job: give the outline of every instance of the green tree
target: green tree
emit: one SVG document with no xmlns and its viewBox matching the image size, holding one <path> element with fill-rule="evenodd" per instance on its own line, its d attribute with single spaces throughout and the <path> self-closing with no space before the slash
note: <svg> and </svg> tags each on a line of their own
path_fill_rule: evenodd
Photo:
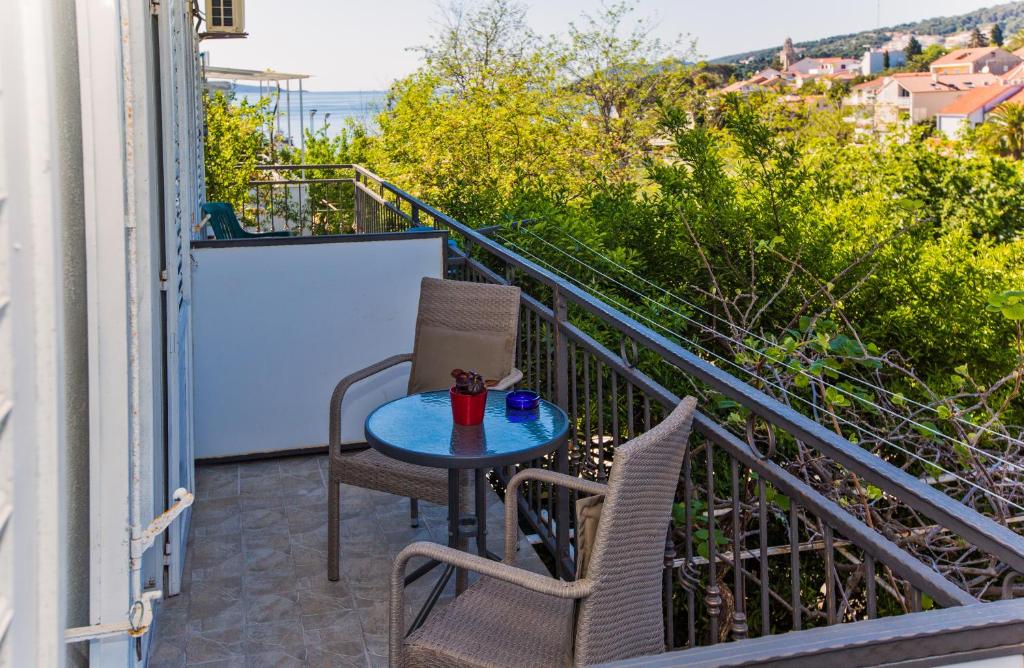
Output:
<svg viewBox="0 0 1024 668">
<path fill-rule="evenodd" d="M 983 140 L 1000 153 L 1008 156 L 1015 160 L 1020 160 L 1024 152 L 1024 104 L 1008 102 L 1002 104 L 988 116 L 983 127 Z"/>
<path fill-rule="evenodd" d="M 1024 30 L 1020 30 L 1011 36 L 1005 47 L 1007 50 L 1014 51 L 1024 48 Z"/>
<path fill-rule="evenodd" d="M 229 202 L 237 211 L 241 211 L 247 200 L 249 189 L 248 183 L 256 176 L 255 166 L 268 160 L 270 148 L 265 131 L 272 117 L 269 111 L 269 99 L 262 99 L 253 105 L 245 100 L 236 102 L 232 96 L 218 90 L 212 94 L 204 93 L 204 105 L 207 131 L 204 148 L 207 200 Z"/>
<path fill-rule="evenodd" d="M 520 6 L 498 0 L 469 11 L 456 12 L 457 20 L 445 19 L 431 43 L 422 49 L 428 57 L 421 69 L 391 86 L 389 107 L 379 117 L 380 134 L 369 149 L 370 165 L 394 181 L 473 226 L 497 224 L 520 209 L 535 215 L 535 208 L 577 197 L 594 176 L 594 166 L 613 162 L 603 151 L 597 126 L 586 123 L 586 99 L 563 83 L 562 66 L 555 49 L 532 38 L 524 41 L 524 12 Z"/>
<path fill-rule="evenodd" d="M 905 53 L 908 60 L 922 53 L 922 47 L 916 36 L 911 36 L 905 49 Z"/>
<path fill-rule="evenodd" d="M 522 76 L 528 72 L 539 45 L 539 40 L 526 21 L 526 6 L 512 0 L 492 0 L 476 7 L 459 0 L 453 0 L 439 8 L 438 29 L 430 43 L 417 48 L 424 56 L 429 69 L 445 81 L 447 85 L 462 93 L 476 86 L 490 86 L 505 76 Z"/>
<path fill-rule="evenodd" d="M 1004 33 L 1001 24 L 997 22 L 993 26 L 990 32 L 990 42 L 992 45 L 1001 47 L 1004 42 Z"/>
<path fill-rule="evenodd" d="M 975 27 L 971 34 L 968 44 L 969 48 L 978 48 L 988 46 L 988 40 L 981 31 L 979 27 Z"/>
<path fill-rule="evenodd" d="M 941 57 L 947 54 L 948 50 L 941 45 L 937 44 L 932 44 L 927 47 L 919 54 L 909 58 L 905 70 L 913 72 L 915 71 L 922 72 L 928 71 L 931 63 Z"/>
<path fill-rule="evenodd" d="M 622 2 L 605 6 L 595 15 L 584 15 L 582 21 L 569 23 L 569 38 L 562 51 L 561 58 L 565 69 L 566 83 L 584 95 L 596 111 L 597 121 L 607 147 L 616 157 L 612 173 L 628 179 L 636 175 L 629 173 L 649 154 L 651 138 L 657 125 L 659 104 L 663 101 L 675 99 L 693 84 L 689 69 L 682 63 L 693 55 L 693 42 L 684 42 L 682 36 L 669 44 L 653 36 L 653 22 L 635 16 L 635 4 Z"/>
</svg>

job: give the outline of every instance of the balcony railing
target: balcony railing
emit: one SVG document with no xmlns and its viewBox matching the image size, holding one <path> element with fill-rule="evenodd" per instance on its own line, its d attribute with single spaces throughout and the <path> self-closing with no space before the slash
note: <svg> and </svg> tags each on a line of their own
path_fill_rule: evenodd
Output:
<svg viewBox="0 0 1024 668">
<path fill-rule="evenodd" d="M 705 411 L 699 414 L 680 476 L 674 522 L 666 538 L 664 581 L 667 647 L 686 648 L 939 608 L 979 605 L 982 600 L 1013 597 L 1015 577 L 1024 571 L 1024 538 L 739 379 L 527 257 L 457 221 L 357 165 L 267 167 L 274 177 L 255 182 L 251 220 L 292 222 L 305 231 L 375 232 L 427 227 L 448 231 L 450 278 L 519 285 L 523 290 L 516 365 L 526 374 L 522 383 L 560 405 L 572 418 L 571 442 L 550 458 L 529 463 L 600 481 L 606 480 L 614 464 L 615 447 L 657 423 L 680 399 L 668 386 L 699 394 L 715 393 L 745 408 L 751 414 L 745 425 L 730 424 Z M 574 556 L 571 542 L 576 495 L 536 484 L 519 499 L 521 514 L 560 577 L 573 578 Z M 875 487 L 909 530 L 896 532 L 871 525 L 871 515 L 845 505 L 839 487 Z M 813 474 L 805 474 L 777 444 L 785 440 L 814 457 Z M 958 550 L 960 570 L 941 570 L 928 549 Z M 941 547 L 910 551 L 924 537 L 942 536 Z M 493 477 L 499 491 L 514 471 L 498 470 Z"/>
</svg>

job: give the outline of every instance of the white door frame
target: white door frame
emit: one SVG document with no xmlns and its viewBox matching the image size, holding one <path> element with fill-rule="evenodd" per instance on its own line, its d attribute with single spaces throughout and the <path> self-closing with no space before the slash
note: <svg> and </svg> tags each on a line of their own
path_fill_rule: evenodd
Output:
<svg viewBox="0 0 1024 668">
<path fill-rule="evenodd" d="M 120 20 L 117 3 L 76 0 L 81 91 L 83 166 L 86 237 L 89 359 L 90 525 L 90 620 L 91 624 L 122 622 L 131 603 L 129 552 L 130 537 L 129 400 L 129 336 L 127 310 L 126 193 L 124 107 Z M 129 665 L 130 643 L 127 637 L 115 637 L 91 642 L 89 664 L 104 667 Z"/>
</svg>

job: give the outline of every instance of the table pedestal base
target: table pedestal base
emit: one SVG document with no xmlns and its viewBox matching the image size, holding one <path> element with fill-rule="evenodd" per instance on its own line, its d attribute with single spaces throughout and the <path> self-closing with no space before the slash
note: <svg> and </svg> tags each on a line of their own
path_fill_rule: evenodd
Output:
<svg viewBox="0 0 1024 668">
<path fill-rule="evenodd" d="M 464 550 L 468 538 L 475 537 L 478 555 L 498 561 L 501 559 L 488 549 L 486 538 L 487 488 L 486 471 L 481 469 L 474 470 L 475 514 L 469 517 L 461 517 L 460 510 L 459 469 L 448 469 L 448 545 L 455 549 Z M 445 589 L 454 571 L 456 578 L 456 595 L 462 594 L 468 583 L 468 575 L 464 570 L 445 565 L 444 570 L 430 592 L 423 606 L 410 626 L 406 635 L 410 634 L 422 625 Z M 442 562 L 431 560 L 417 568 L 404 579 L 406 586 L 428 574 Z"/>
</svg>

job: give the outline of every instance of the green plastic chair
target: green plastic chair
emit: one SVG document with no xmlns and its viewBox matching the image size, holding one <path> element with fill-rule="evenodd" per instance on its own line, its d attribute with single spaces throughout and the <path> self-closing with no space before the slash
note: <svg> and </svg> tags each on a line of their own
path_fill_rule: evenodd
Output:
<svg viewBox="0 0 1024 668">
<path fill-rule="evenodd" d="M 246 231 L 240 224 L 230 203 L 220 202 L 207 202 L 202 205 L 202 212 L 210 216 L 209 221 L 217 240 L 270 237 L 291 237 L 292 233 L 288 231 L 278 231 L 262 233 L 254 233 Z"/>
</svg>

